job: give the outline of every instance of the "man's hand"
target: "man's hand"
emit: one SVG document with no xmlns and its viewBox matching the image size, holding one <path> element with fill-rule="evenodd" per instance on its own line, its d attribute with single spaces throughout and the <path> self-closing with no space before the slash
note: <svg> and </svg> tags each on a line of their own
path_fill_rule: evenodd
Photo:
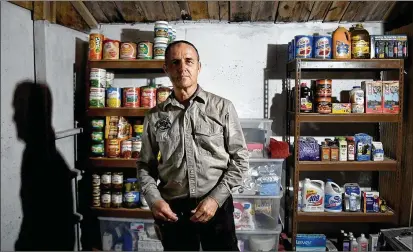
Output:
<svg viewBox="0 0 413 252">
<path fill-rule="evenodd" d="M 155 218 L 166 221 L 174 222 L 178 220 L 178 218 L 176 214 L 172 211 L 169 205 L 166 201 L 162 200 L 159 200 L 154 203 L 151 210 Z"/>
<path fill-rule="evenodd" d="M 205 199 L 200 202 L 196 208 L 197 209 L 192 210 L 193 215 L 190 220 L 194 222 L 199 222 L 204 223 L 210 220 L 215 214 L 219 206 L 217 201 L 211 197 L 206 197 Z"/>
</svg>

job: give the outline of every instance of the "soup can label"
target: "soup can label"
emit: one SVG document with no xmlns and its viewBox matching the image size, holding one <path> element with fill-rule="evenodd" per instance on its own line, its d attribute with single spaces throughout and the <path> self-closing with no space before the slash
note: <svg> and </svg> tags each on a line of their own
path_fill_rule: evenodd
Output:
<svg viewBox="0 0 413 252">
<path fill-rule="evenodd" d="M 160 37 L 169 38 L 169 35 L 168 30 L 169 30 L 167 26 L 163 27 L 155 27 L 154 32 L 155 30 L 155 37 Z"/>
<path fill-rule="evenodd" d="M 135 59 L 136 57 L 137 52 L 136 50 L 137 46 L 135 43 L 129 42 L 122 42 L 120 46 L 120 58 L 123 59 Z"/>
<path fill-rule="evenodd" d="M 121 106 L 121 88 L 118 88 L 112 87 L 107 89 L 107 98 L 106 102 L 108 107 L 110 107 L 117 108 Z"/>
<path fill-rule="evenodd" d="M 307 36 L 297 35 L 299 36 L 295 36 L 295 54 L 296 58 L 311 58 L 313 54 L 313 37 L 311 36 Z"/>
<path fill-rule="evenodd" d="M 89 35 L 89 60 L 100 60 L 102 59 L 103 45 L 103 41 L 104 37 L 103 34 L 98 34 L 94 33 Z"/>
<path fill-rule="evenodd" d="M 90 73 L 90 86 L 92 87 L 101 88 L 105 88 L 106 86 L 106 71 L 105 69 L 95 68 L 91 68 Z"/>
<path fill-rule="evenodd" d="M 90 107 L 94 107 L 98 108 L 105 107 L 105 89 L 103 88 L 90 88 L 89 103 Z"/>
<path fill-rule="evenodd" d="M 149 42 L 150 41 L 146 41 L 144 42 L 140 42 L 138 45 L 138 59 L 152 59 L 153 55 L 153 43 Z"/>
<path fill-rule="evenodd" d="M 317 58 L 330 59 L 332 54 L 331 55 L 332 41 L 331 36 L 315 36 L 314 39 L 314 57 Z"/>
<path fill-rule="evenodd" d="M 155 106 L 156 106 L 156 88 L 152 87 L 142 87 L 141 90 L 141 107 L 147 108 L 151 108 Z"/>
<path fill-rule="evenodd" d="M 123 106 L 126 107 L 139 107 L 140 103 L 140 88 L 123 88 Z"/>
</svg>

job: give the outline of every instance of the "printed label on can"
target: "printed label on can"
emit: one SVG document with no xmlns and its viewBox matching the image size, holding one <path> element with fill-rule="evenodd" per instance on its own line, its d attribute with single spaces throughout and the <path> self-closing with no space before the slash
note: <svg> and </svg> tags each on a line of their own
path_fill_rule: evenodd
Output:
<svg viewBox="0 0 413 252">
<path fill-rule="evenodd" d="M 331 58 L 331 38 L 329 37 L 319 37 L 315 38 L 315 58 Z"/>
<path fill-rule="evenodd" d="M 102 144 L 94 144 L 96 145 L 92 145 L 91 148 L 92 153 L 96 154 L 100 154 L 104 152 L 104 145 Z"/>
<path fill-rule="evenodd" d="M 311 58 L 312 52 L 312 42 L 310 38 L 311 37 L 298 37 L 300 38 L 296 39 L 296 57 L 299 58 Z"/>
<path fill-rule="evenodd" d="M 110 107 L 114 107 L 116 108 L 121 106 L 121 89 L 119 88 L 113 88 L 113 87 L 107 89 L 107 106 Z"/>
<path fill-rule="evenodd" d="M 142 143 L 141 141 L 137 140 L 138 141 L 134 141 L 132 147 L 132 152 L 136 152 L 135 151 L 139 152 L 141 151 Z"/>
<path fill-rule="evenodd" d="M 89 99 L 90 107 L 105 107 L 105 93 L 104 88 L 91 88 L 90 91 Z"/>
<path fill-rule="evenodd" d="M 123 96 L 124 102 L 124 106 L 127 107 L 139 107 L 139 88 L 124 88 L 123 92 L 124 94 L 124 98 Z"/>
<path fill-rule="evenodd" d="M 156 89 L 154 88 L 142 88 L 141 101 L 141 107 L 147 108 L 151 108 L 155 106 L 156 106 Z"/>
<path fill-rule="evenodd" d="M 152 59 L 152 44 L 149 42 L 142 42 L 138 44 L 138 58 L 141 59 Z"/>
<path fill-rule="evenodd" d="M 165 27 L 155 27 L 155 37 L 163 37 L 168 38 L 168 29 L 167 27 L 163 28 Z"/>
</svg>

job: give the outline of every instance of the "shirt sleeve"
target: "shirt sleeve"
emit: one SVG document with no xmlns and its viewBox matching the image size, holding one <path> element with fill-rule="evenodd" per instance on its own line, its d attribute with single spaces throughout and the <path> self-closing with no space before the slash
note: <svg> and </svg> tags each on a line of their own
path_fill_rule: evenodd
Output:
<svg viewBox="0 0 413 252">
<path fill-rule="evenodd" d="M 239 121 L 237 113 L 232 103 L 230 101 L 228 111 L 225 117 L 225 124 L 224 133 L 225 145 L 230 157 L 228 168 L 219 184 L 212 190 L 209 196 L 215 199 L 218 203 L 219 207 L 221 207 L 225 201 L 231 194 L 231 188 L 242 185 L 243 179 L 245 174 L 248 169 L 248 152 L 245 141 L 241 125 Z"/>
<path fill-rule="evenodd" d="M 140 155 L 140 157 L 137 162 L 137 172 L 139 181 L 141 185 L 142 192 L 147 202 L 149 207 L 152 208 L 153 203 L 158 200 L 163 200 L 157 186 L 158 172 L 157 168 L 158 164 L 157 155 L 159 151 L 159 147 L 154 133 L 149 123 L 150 115 L 147 115 L 144 120 L 144 128 L 142 138 L 142 145 Z"/>
</svg>

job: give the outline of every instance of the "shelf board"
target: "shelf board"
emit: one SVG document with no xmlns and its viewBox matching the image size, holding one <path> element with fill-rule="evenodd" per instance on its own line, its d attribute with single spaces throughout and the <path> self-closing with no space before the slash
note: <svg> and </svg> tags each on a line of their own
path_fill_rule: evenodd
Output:
<svg viewBox="0 0 413 252">
<path fill-rule="evenodd" d="M 129 116 L 140 117 L 144 117 L 146 114 L 150 109 L 148 108 L 130 108 L 126 107 L 114 108 L 104 107 L 106 108 L 89 108 L 87 111 L 87 115 L 90 116 Z"/>
<path fill-rule="evenodd" d="M 380 122 L 399 122 L 399 114 L 365 114 L 367 113 L 361 114 L 329 114 L 307 113 L 301 113 L 298 115 L 300 122 L 305 123 L 311 123 L 309 122 L 318 123 L 316 122 L 323 123 L 358 123 L 375 122 L 373 123 Z M 291 120 L 295 120 L 295 112 L 289 112 L 291 116 Z"/>
<path fill-rule="evenodd" d="M 137 159 L 114 158 L 98 157 L 90 157 L 89 160 L 91 165 L 95 167 L 107 167 L 126 168 L 131 168 L 136 169 L 137 167 Z"/>
<path fill-rule="evenodd" d="M 270 196 L 254 195 L 248 195 L 236 194 L 232 194 L 233 199 L 277 199 L 282 198 L 282 194 L 281 196 Z"/>
<path fill-rule="evenodd" d="M 90 208 L 95 212 L 97 216 L 106 217 L 112 217 L 133 218 L 137 218 L 152 219 L 153 217 L 152 212 L 149 210 L 137 208 L 136 209 L 118 208 L 109 208 L 95 207 Z"/>
<path fill-rule="evenodd" d="M 236 230 L 236 233 L 239 234 L 247 234 L 254 235 L 259 234 L 263 235 L 263 234 L 267 235 L 272 234 L 279 234 L 282 232 L 279 230 L 271 230 L 261 229 L 258 229 L 254 230 Z"/>
<path fill-rule="evenodd" d="M 301 69 L 303 70 L 336 69 L 336 70 L 343 69 L 374 70 L 399 69 L 403 64 L 403 59 L 318 59 L 310 58 L 308 59 L 295 59 L 291 61 L 287 64 L 288 71 L 295 71 L 297 67 L 297 63 L 301 64 Z"/>
<path fill-rule="evenodd" d="M 137 59 L 135 60 L 90 60 L 89 63 L 89 67 L 92 68 L 115 69 L 144 69 L 159 70 L 163 70 L 164 60 L 143 60 Z"/>
<path fill-rule="evenodd" d="M 297 218 L 296 216 L 298 222 L 370 222 L 375 223 L 386 222 L 390 223 L 396 220 L 395 215 L 393 212 L 390 211 L 386 213 L 373 213 L 351 212 L 329 213 L 328 212 L 310 213 L 301 212 L 297 213 Z"/>
<path fill-rule="evenodd" d="M 385 158 L 384 161 L 299 161 L 298 166 L 298 171 L 397 171 L 397 161 L 389 158 Z"/>
</svg>

